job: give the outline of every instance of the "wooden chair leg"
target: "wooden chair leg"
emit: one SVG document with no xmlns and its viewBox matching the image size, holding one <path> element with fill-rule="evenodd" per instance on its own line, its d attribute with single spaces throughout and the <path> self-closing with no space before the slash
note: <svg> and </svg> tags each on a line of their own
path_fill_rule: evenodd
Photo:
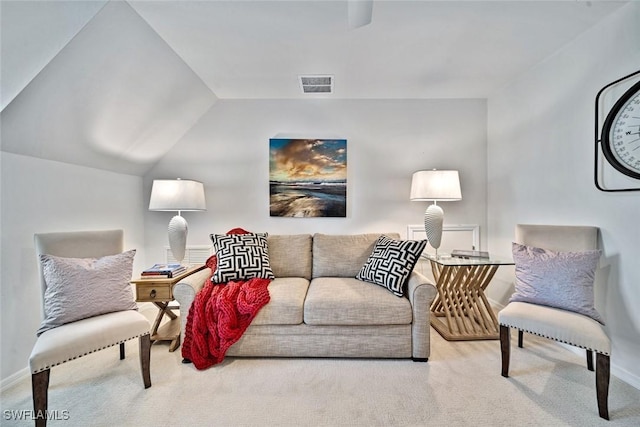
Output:
<svg viewBox="0 0 640 427">
<path fill-rule="evenodd" d="M 596 388 L 599 416 L 604 419 L 609 420 L 608 405 L 608 397 L 610 374 L 610 357 L 600 353 L 596 353 Z"/>
<path fill-rule="evenodd" d="M 510 328 L 504 325 L 500 325 L 500 340 L 502 363 L 502 370 L 501 375 L 504 377 L 508 377 L 509 366 L 510 358 Z"/>
<path fill-rule="evenodd" d="M 50 375 L 50 371 L 48 368 L 47 370 L 32 374 L 32 394 L 34 411 L 35 423 L 36 427 L 45 427 L 47 422 L 46 413 L 48 406 L 48 388 Z"/>
<path fill-rule="evenodd" d="M 151 344 L 150 335 L 146 334 L 139 338 L 139 345 L 140 361 L 143 380 L 145 389 L 151 387 L 150 370 L 150 354 Z"/>
<path fill-rule="evenodd" d="M 124 343 L 120 343 L 120 360 L 124 360 L 125 358 L 125 343 L 123 342 Z"/>
<path fill-rule="evenodd" d="M 523 348 L 523 332 L 522 330 L 518 330 L 518 346 L 519 348 Z"/>
<path fill-rule="evenodd" d="M 586 353 L 587 367 L 589 371 L 594 371 L 593 358 L 593 351 L 591 350 L 586 350 Z"/>
</svg>

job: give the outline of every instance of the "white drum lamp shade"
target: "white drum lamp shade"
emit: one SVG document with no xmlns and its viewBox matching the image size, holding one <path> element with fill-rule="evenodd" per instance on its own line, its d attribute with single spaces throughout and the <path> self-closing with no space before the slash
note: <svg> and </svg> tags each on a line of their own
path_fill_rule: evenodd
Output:
<svg viewBox="0 0 640 427">
<path fill-rule="evenodd" d="M 441 244 L 442 232 L 444 213 L 441 207 L 437 205 L 437 201 L 456 201 L 462 199 L 458 170 L 433 170 L 420 171 L 413 173 L 410 197 L 410 201 L 433 201 L 433 203 L 426 208 L 424 221 L 425 230 L 429 244 L 437 251 Z"/>
<path fill-rule="evenodd" d="M 179 213 L 171 219 L 168 228 L 168 236 L 170 248 L 175 259 L 180 263 L 184 260 L 186 247 L 186 242 L 188 231 L 188 226 L 186 221 L 181 215 L 181 211 L 202 211 L 206 210 L 204 187 L 202 183 L 197 181 L 177 179 L 175 180 L 153 180 L 149 206 L 149 211 L 176 211 Z"/>
</svg>

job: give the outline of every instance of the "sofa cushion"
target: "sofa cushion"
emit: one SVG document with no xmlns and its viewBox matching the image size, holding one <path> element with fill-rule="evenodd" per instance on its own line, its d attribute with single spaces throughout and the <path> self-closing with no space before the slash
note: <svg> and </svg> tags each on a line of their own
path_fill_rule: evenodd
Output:
<svg viewBox="0 0 640 427">
<path fill-rule="evenodd" d="M 309 325 L 389 325 L 410 324 L 413 318 L 411 304 L 407 298 L 398 298 L 383 288 L 352 278 L 328 277 L 322 277 L 311 280 L 304 306 L 304 322 Z"/>
<path fill-rule="evenodd" d="M 362 234 L 352 235 L 329 235 L 317 233 L 313 238 L 313 264 L 312 277 L 345 277 L 354 278 L 358 273 L 372 252 L 376 241 L 381 233 Z M 384 233 L 384 235 L 394 239 L 401 239 L 398 233 Z"/>
<path fill-rule="evenodd" d="M 253 320 L 251 325 L 297 325 L 303 323 L 303 309 L 305 297 L 310 283 L 307 279 L 294 277 L 286 277 L 284 278 L 275 278 L 269 283 L 268 288 L 270 299 L 269 303 L 264 306 Z"/>
<path fill-rule="evenodd" d="M 418 241 L 408 240 L 404 241 L 392 239 L 385 236 L 380 236 L 377 240 L 373 250 L 368 259 L 355 278 L 384 287 L 397 296 L 402 297 L 404 293 L 405 284 L 415 265 L 426 245 L 426 240 Z"/>
<path fill-rule="evenodd" d="M 312 258 L 312 236 L 309 234 L 301 234 L 299 235 L 269 235 L 267 239 L 270 264 L 275 277 L 299 277 L 307 279 L 311 279 Z"/>
<path fill-rule="evenodd" d="M 258 278 L 273 279 L 274 277 L 269 261 L 269 257 L 266 234 L 258 233 L 250 233 L 246 234 L 233 234 L 223 235 L 211 234 L 211 236 L 217 261 L 217 267 L 212 277 L 213 283 L 225 283 L 234 280 L 247 280 L 253 278 Z"/>
</svg>

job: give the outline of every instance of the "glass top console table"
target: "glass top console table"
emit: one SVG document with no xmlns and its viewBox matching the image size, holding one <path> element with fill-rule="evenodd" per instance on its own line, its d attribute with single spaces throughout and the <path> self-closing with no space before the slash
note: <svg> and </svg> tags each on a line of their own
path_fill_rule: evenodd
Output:
<svg viewBox="0 0 640 427">
<path fill-rule="evenodd" d="M 501 265 L 514 265 L 513 261 L 507 260 L 476 258 L 460 258 L 447 256 L 436 258 L 430 255 L 422 256 L 430 262 L 438 293 L 431 306 L 431 325 L 447 340 L 468 340 L 499 339 L 499 331 L 497 319 L 485 295 L 484 291 Z"/>
</svg>

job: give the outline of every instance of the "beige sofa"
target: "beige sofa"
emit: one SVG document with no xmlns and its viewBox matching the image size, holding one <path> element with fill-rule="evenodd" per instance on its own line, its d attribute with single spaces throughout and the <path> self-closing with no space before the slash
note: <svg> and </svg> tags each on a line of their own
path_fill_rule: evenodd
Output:
<svg viewBox="0 0 640 427">
<path fill-rule="evenodd" d="M 258 314 L 240 340 L 228 349 L 227 356 L 309 357 L 413 358 L 418 361 L 426 361 L 430 354 L 430 306 L 437 292 L 431 281 L 414 270 L 410 276 L 404 297 L 397 297 L 384 287 L 354 279 L 370 255 L 379 234 L 341 235 L 299 235 L 269 235 L 268 240 L 269 259 L 275 278 L 269 285 L 270 301 Z M 181 308 L 180 313 L 183 337 L 189 308 L 211 272 L 206 269 L 176 284 L 173 293 Z M 385 233 L 389 238 L 400 239 L 399 234 Z"/>
</svg>

